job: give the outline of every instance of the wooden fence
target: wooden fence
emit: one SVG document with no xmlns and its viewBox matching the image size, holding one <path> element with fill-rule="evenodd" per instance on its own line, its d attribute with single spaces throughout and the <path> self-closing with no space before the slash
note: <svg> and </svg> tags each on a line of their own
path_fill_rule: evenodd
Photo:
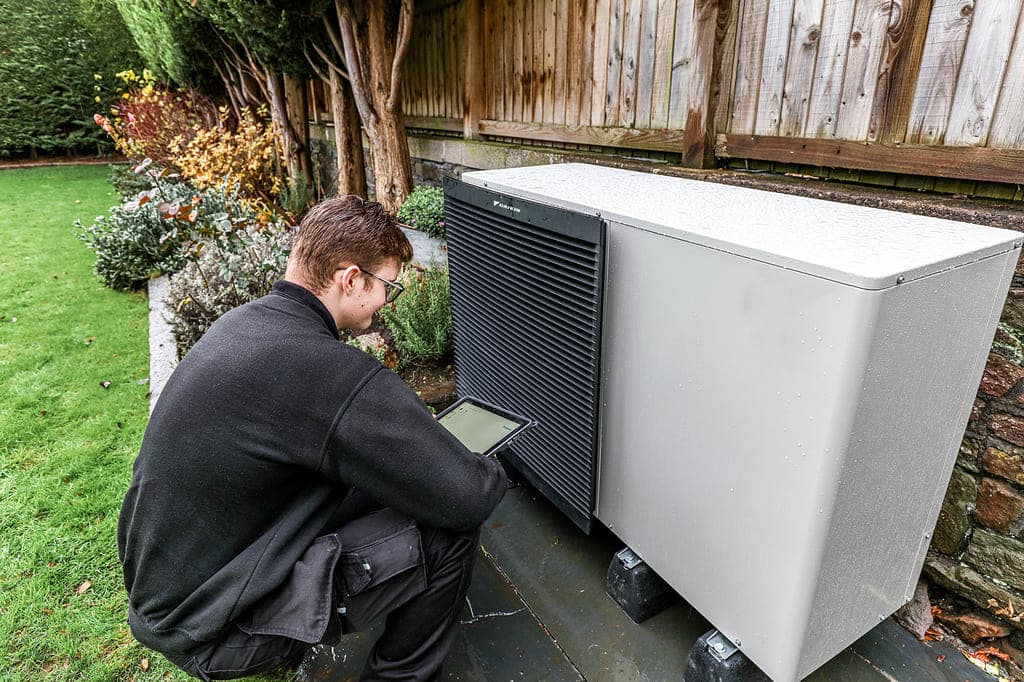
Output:
<svg viewBox="0 0 1024 682">
<path fill-rule="evenodd" d="M 404 107 L 409 127 L 461 134 L 468 138 L 508 138 L 678 153 L 683 164 L 698 166 L 735 158 L 1012 183 L 1024 182 L 1024 0 L 436 0 L 417 3 L 416 21 L 404 79 Z"/>
</svg>

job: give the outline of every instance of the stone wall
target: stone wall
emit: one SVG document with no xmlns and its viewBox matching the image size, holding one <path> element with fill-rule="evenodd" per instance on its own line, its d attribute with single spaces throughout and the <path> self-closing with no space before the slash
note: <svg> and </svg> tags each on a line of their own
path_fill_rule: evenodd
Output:
<svg viewBox="0 0 1024 682">
<path fill-rule="evenodd" d="M 956 596 L 950 612 L 937 617 L 971 644 L 987 640 L 1011 654 L 1018 664 L 1024 666 L 1024 267 L 1019 263 L 1009 294 L 935 531 L 924 573 L 931 582 Z"/>
<path fill-rule="evenodd" d="M 934 534 L 923 572 L 933 597 L 942 600 L 938 619 L 970 644 L 992 644 L 1007 652 L 1024 668 L 1024 268 L 1019 263 Z M 664 164 L 584 152 L 534 149 L 504 144 L 410 135 L 416 183 L 440 184 L 444 175 L 458 176 L 465 170 L 511 167 L 570 161 L 598 161 L 605 164 L 778 191 L 1021 230 L 1019 208 L 985 200 L 914 193 L 786 177 L 722 171 L 693 171 Z"/>
</svg>

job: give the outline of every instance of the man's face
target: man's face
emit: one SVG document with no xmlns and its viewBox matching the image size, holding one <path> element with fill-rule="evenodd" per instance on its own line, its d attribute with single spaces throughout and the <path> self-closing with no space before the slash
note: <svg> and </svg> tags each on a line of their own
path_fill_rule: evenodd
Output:
<svg viewBox="0 0 1024 682">
<path fill-rule="evenodd" d="M 400 265 L 397 259 L 388 259 L 371 272 L 377 277 L 369 275 L 364 269 L 359 276 L 359 281 L 354 288 L 345 311 L 345 328 L 356 330 L 364 330 L 370 327 L 375 313 L 386 303 L 389 287 L 387 283 L 380 280 L 394 281 L 398 276 Z"/>
</svg>

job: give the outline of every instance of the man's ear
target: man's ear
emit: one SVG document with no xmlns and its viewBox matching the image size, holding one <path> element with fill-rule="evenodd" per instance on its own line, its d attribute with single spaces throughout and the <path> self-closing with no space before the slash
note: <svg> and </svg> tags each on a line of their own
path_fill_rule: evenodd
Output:
<svg viewBox="0 0 1024 682">
<path fill-rule="evenodd" d="M 361 271 L 359 267 L 355 265 L 351 265 L 344 268 L 339 268 L 334 274 L 333 283 L 339 287 L 339 291 L 346 295 L 352 293 L 357 283 L 357 279 Z"/>
</svg>

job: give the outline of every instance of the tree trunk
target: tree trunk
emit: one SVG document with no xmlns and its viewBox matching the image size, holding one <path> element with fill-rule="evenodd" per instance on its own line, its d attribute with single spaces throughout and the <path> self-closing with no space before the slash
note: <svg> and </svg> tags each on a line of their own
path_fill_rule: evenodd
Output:
<svg viewBox="0 0 1024 682">
<path fill-rule="evenodd" d="M 411 192 L 413 183 L 407 135 L 402 115 L 400 111 L 379 118 L 372 137 L 368 135 L 370 139 L 370 150 L 374 176 L 376 200 L 390 211 L 397 211 Z"/>
<path fill-rule="evenodd" d="M 353 194 L 366 198 L 367 187 L 360 121 L 349 84 L 333 68 L 327 67 L 330 74 L 330 86 L 332 111 L 336 141 L 338 180 L 338 193 L 344 195 Z"/>
<path fill-rule="evenodd" d="M 287 121 L 291 135 L 295 158 L 295 174 L 289 165 L 290 177 L 295 178 L 300 174 L 310 181 L 313 181 L 311 157 L 309 143 L 309 103 L 305 80 L 285 73 L 283 77 Z"/>
<path fill-rule="evenodd" d="M 271 116 L 280 140 L 288 177 L 296 178 L 301 169 L 297 152 L 298 148 L 288 117 L 286 100 L 284 90 L 284 76 L 273 69 L 266 68 L 266 83 L 270 101 Z"/>
<path fill-rule="evenodd" d="M 335 0 L 340 40 L 332 38 L 336 51 L 340 52 L 347 69 L 361 120 L 369 142 L 375 185 L 376 200 L 389 210 L 396 212 L 412 189 L 412 169 L 401 106 L 400 77 L 410 35 L 413 9 L 411 0 L 394 0 L 366 3 L 353 2 L 349 0 Z"/>
</svg>

